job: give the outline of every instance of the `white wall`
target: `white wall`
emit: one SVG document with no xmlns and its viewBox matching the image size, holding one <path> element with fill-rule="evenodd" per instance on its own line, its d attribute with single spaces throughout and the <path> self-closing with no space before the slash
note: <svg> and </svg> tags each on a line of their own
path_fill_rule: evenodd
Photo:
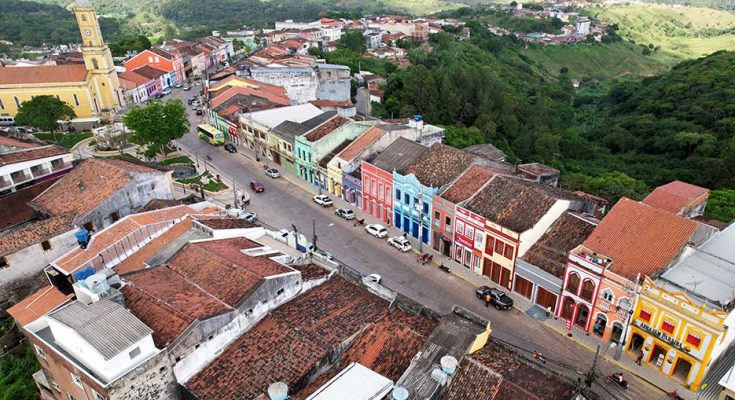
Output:
<svg viewBox="0 0 735 400">
<path fill-rule="evenodd" d="M 570 206 L 571 202 L 567 200 L 557 200 L 555 203 L 539 221 L 530 229 L 520 234 L 520 242 L 519 246 L 518 257 L 523 257 L 528 250 L 538 241 L 549 228 Z"/>
</svg>

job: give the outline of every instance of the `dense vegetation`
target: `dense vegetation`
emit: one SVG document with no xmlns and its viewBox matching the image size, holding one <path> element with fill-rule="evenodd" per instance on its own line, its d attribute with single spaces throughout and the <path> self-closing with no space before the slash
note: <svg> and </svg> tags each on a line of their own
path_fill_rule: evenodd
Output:
<svg viewBox="0 0 735 400">
<path fill-rule="evenodd" d="M 537 18 L 530 16 L 515 16 L 504 10 L 488 10 L 483 12 L 483 16 L 481 21 L 494 26 L 498 26 L 506 29 L 511 32 L 518 32 L 527 33 L 540 32 L 554 34 L 558 34 L 564 23 L 560 19 L 555 17 L 551 18 Z"/>
<path fill-rule="evenodd" d="M 2 13 L 0 13 L 0 39 L 8 40 L 20 45 L 38 46 L 44 43 L 57 44 L 77 43 L 81 41 L 79 29 L 75 19 L 74 14 L 62 7 L 18 0 L 7 0 L 3 2 Z M 108 41 L 117 39 L 123 32 L 123 27 L 118 19 L 100 18 L 100 23 L 103 34 Z"/>
<path fill-rule="evenodd" d="M 32 377 L 32 374 L 37 371 L 39 367 L 34 355 L 32 348 L 28 346 L 25 353 L 21 356 L 11 353 L 0 358 L 0 400 L 34 400 L 39 398 L 38 390 Z"/>
</svg>

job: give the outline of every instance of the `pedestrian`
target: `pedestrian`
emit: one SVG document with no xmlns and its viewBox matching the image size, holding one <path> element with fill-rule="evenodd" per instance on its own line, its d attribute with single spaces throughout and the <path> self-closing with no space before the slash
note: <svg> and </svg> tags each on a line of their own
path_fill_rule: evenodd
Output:
<svg viewBox="0 0 735 400">
<path fill-rule="evenodd" d="M 491 297 L 489 293 L 485 293 L 485 298 L 484 296 L 486 308 L 487 306 L 488 308 L 491 301 Z"/>
<path fill-rule="evenodd" d="M 642 365 L 642 360 L 644 355 L 642 350 L 637 357 L 636 362 L 636 364 L 640 366 Z"/>
<path fill-rule="evenodd" d="M 549 318 L 551 314 L 552 311 L 550 306 L 548 306 L 545 311 L 546 313 L 546 318 Z"/>
</svg>

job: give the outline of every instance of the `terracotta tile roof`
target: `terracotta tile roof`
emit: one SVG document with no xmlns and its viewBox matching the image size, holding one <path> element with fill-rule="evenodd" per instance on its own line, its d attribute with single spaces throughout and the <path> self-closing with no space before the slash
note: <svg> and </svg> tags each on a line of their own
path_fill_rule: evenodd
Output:
<svg viewBox="0 0 735 400">
<path fill-rule="evenodd" d="M 609 212 L 584 243 L 584 247 L 605 257 L 612 259 L 609 269 L 613 272 L 634 281 L 638 273 L 649 276 L 672 264 L 697 229 L 697 223 L 671 213 L 623 197 Z"/>
<path fill-rule="evenodd" d="M 164 347 L 173 342 L 195 319 L 205 319 L 231 310 L 231 308 L 167 267 L 159 267 L 145 270 L 127 277 L 129 285 L 124 286 L 121 290 L 125 298 L 127 308 L 144 323 L 152 329 L 155 343 L 159 348 Z"/>
<path fill-rule="evenodd" d="M 258 227 L 258 225 L 247 221 L 243 219 L 235 218 L 223 218 L 221 219 L 208 219 L 200 221 L 200 223 L 213 229 L 238 229 Z"/>
<path fill-rule="evenodd" d="M 569 212 L 564 212 L 549 228 L 544 234 L 526 253 L 522 258 L 532 264 L 553 275 L 562 278 L 568 253 L 581 244 L 588 238 L 599 222 L 594 220 L 587 219 Z"/>
<path fill-rule="evenodd" d="M 317 141 L 321 139 L 340 127 L 346 125 L 352 121 L 341 116 L 336 116 L 317 127 L 312 130 L 305 135 L 305 138 L 311 142 Z"/>
<path fill-rule="evenodd" d="M 120 160 L 108 159 L 96 159 L 92 158 L 84 161 L 30 203 L 35 208 L 47 214 L 56 215 L 64 213 L 73 213 L 77 216 L 83 216 L 90 212 L 105 200 L 128 184 L 133 179 L 132 174 L 137 172 L 144 173 L 161 173 L 160 171 L 150 168 Z"/>
<path fill-rule="evenodd" d="M 29 148 L 38 147 L 40 146 L 34 143 L 30 143 L 4 136 L 0 136 L 0 146 L 18 147 L 25 148 Z"/>
<path fill-rule="evenodd" d="M 521 233 L 533 227 L 559 199 L 572 200 L 580 200 L 577 196 L 570 192 L 546 185 L 508 176 L 496 175 L 488 184 L 466 203 L 465 208 L 513 231 Z"/>
<path fill-rule="evenodd" d="M 126 71 L 118 74 L 119 79 L 124 79 L 139 85 L 145 84 L 151 80 L 151 78 L 145 77 L 133 71 Z"/>
<path fill-rule="evenodd" d="M 152 47 L 148 49 L 148 50 L 153 53 L 169 60 L 174 60 L 175 56 L 169 52 L 161 48 L 157 47 Z"/>
<path fill-rule="evenodd" d="M 44 191 L 54 183 L 56 179 L 46 181 L 36 184 L 16 191 L 7 195 L 0 197 L 0 231 L 29 221 L 36 217 L 36 213 L 34 209 L 26 204 Z"/>
<path fill-rule="evenodd" d="M 310 103 L 320 108 L 325 107 L 349 107 L 353 106 L 352 102 L 348 100 L 346 101 L 338 101 L 326 99 L 318 99 L 310 101 Z"/>
<path fill-rule="evenodd" d="M 544 369 L 523 358 L 513 350 L 491 339 L 481 350 L 463 359 L 444 399 L 448 400 L 471 399 L 512 400 L 518 399 L 539 400 L 549 400 L 572 399 L 577 390 L 573 384 L 552 371 Z"/>
<path fill-rule="evenodd" d="M 220 105 L 226 101 L 237 95 L 261 97 L 277 104 L 285 106 L 291 105 L 291 101 L 285 93 L 276 94 L 271 92 L 259 90 L 256 88 L 247 88 L 234 86 L 223 90 L 214 99 L 210 100 L 209 107 L 214 108 Z"/>
<path fill-rule="evenodd" d="M 339 154 L 340 158 L 346 161 L 351 161 L 357 157 L 384 135 L 387 132 L 377 126 L 374 126 L 369 129 L 353 142 Z"/>
<path fill-rule="evenodd" d="M 232 81 L 238 81 L 244 83 L 250 87 L 261 91 L 271 93 L 277 95 L 282 95 L 287 97 L 287 93 L 284 87 L 261 82 L 246 78 L 240 76 L 232 75 L 212 85 L 209 90 L 212 91 L 216 91 L 223 87 L 232 86 Z"/>
<path fill-rule="evenodd" d="M 34 321 L 62 305 L 72 298 L 73 294 L 65 295 L 53 286 L 47 286 L 40 289 L 31 295 L 27 297 L 18 303 L 7 309 L 8 314 L 12 316 L 18 325 L 24 326 Z"/>
<path fill-rule="evenodd" d="M 139 213 L 163 209 L 180 205 L 188 205 L 197 203 L 201 201 L 196 195 L 192 194 L 186 197 L 178 199 L 153 199 L 148 202 L 144 207 L 139 210 Z"/>
<path fill-rule="evenodd" d="M 166 247 L 182 236 L 192 228 L 192 218 L 186 218 L 171 227 L 159 236 L 150 241 L 116 266 L 115 271 L 120 275 L 124 275 L 151 267 L 145 263 Z"/>
<path fill-rule="evenodd" d="M 35 147 L 30 148 L 3 154 L 0 154 L 0 166 L 3 166 L 28 161 L 62 155 L 69 154 L 69 150 L 55 145 L 49 145 L 51 146 Z"/>
<path fill-rule="evenodd" d="M 131 71 L 149 79 L 157 79 L 161 76 L 169 73 L 173 71 L 168 71 L 163 69 L 148 65 L 144 65 Z"/>
<path fill-rule="evenodd" d="M 419 181 L 424 185 L 429 187 L 438 188 L 452 181 L 470 166 L 474 159 L 474 156 L 468 153 L 450 146 L 439 143 L 434 145 L 427 151 L 417 158 L 406 171 L 406 174 L 414 174 Z"/>
<path fill-rule="evenodd" d="M 704 188 L 684 182 L 678 181 L 674 181 L 658 187 L 645 198 L 642 202 L 650 206 L 674 213 L 679 213 L 694 201 L 701 197 L 705 196 L 709 193 L 709 189 Z"/>
<path fill-rule="evenodd" d="M 325 283 L 314 288 L 276 309 L 256 326 L 239 338 L 218 357 L 186 384 L 187 388 L 197 396 L 204 399 L 252 399 L 264 394 L 271 383 L 282 380 L 294 391 L 299 390 L 294 385 L 302 380 L 306 374 L 338 346 L 370 324 L 378 321 L 387 314 L 388 303 L 339 277 L 334 277 Z"/>
<path fill-rule="evenodd" d="M 445 190 L 441 197 L 453 203 L 459 203 L 465 200 L 471 196 L 485 184 L 489 180 L 494 176 L 495 172 L 491 169 L 479 166 L 471 166 L 468 170 L 463 173 L 460 177 Z"/>
<path fill-rule="evenodd" d="M 301 272 L 302 280 L 306 281 L 318 279 L 324 277 L 330 272 L 320 266 L 312 263 L 308 264 L 300 265 L 290 265 L 290 267 L 296 270 Z"/>
<path fill-rule="evenodd" d="M 558 174 L 559 171 L 553 168 L 540 163 L 531 163 L 527 164 L 522 164 L 518 166 L 521 171 L 536 176 L 551 175 Z"/>
<path fill-rule="evenodd" d="M 172 221 L 182 218 L 188 215 L 199 214 L 205 214 L 205 211 L 198 211 L 187 206 L 182 205 L 165 209 L 136 214 L 128 216 L 99 232 L 93 235 L 86 249 L 78 247 L 53 262 L 53 264 L 65 271 L 70 273 L 83 266 L 98 257 L 99 253 L 120 240 L 142 227 L 156 223 Z"/>
<path fill-rule="evenodd" d="M 79 82 L 85 82 L 87 73 L 85 65 L 81 64 L 71 64 L 69 65 L 45 66 L 17 67 L 0 67 L 0 85 L 30 84 L 37 83 L 56 83 Z"/>
<path fill-rule="evenodd" d="M 52 238 L 75 228 L 72 226 L 73 216 L 68 214 L 64 215 L 56 216 L 46 219 L 35 221 L 28 224 L 17 229 L 7 231 L 0 236 L 0 256 L 4 256 L 38 243 Z"/>
<path fill-rule="evenodd" d="M 318 163 L 322 168 L 327 168 L 328 163 L 338 154 L 350 145 L 354 140 L 348 139 L 341 143 L 326 155 L 319 160 Z"/>
</svg>

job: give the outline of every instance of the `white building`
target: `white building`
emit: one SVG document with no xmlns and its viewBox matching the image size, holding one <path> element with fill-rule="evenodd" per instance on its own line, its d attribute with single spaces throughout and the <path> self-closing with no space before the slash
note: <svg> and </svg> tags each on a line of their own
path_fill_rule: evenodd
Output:
<svg viewBox="0 0 735 400">
<path fill-rule="evenodd" d="M 316 28 L 318 29 L 321 28 L 321 23 L 319 20 L 311 21 L 295 21 L 291 19 L 289 19 L 282 21 L 275 21 L 275 30 L 286 30 L 290 29 L 299 30 L 304 30 Z"/>
<path fill-rule="evenodd" d="M 287 67 L 285 68 L 257 68 L 251 69 L 251 78 L 257 81 L 283 87 L 285 88 L 290 99 L 297 104 L 302 104 L 316 99 L 317 90 L 319 85 L 319 79 L 316 72 L 313 68 L 295 68 Z"/>
<path fill-rule="evenodd" d="M 590 32 L 590 27 L 591 23 L 588 17 L 579 17 L 576 21 L 575 28 L 576 34 L 580 36 L 585 36 L 589 34 Z"/>
</svg>

